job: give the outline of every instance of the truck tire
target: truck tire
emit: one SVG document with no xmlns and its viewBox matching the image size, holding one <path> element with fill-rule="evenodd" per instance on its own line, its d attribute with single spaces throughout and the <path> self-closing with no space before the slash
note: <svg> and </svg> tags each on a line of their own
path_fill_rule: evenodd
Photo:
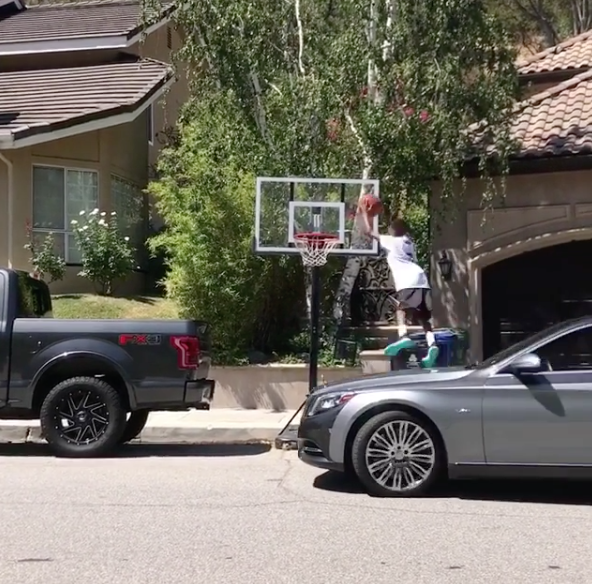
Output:
<svg viewBox="0 0 592 584">
<path fill-rule="evenodd" d="M 55 454 L 62 457 L 95 457 L 103 455 L 113 450 L 122 436 L 126 423 L 126 412 L 119 394 L 115 389 L 104 381 L 94 377 L 74 377 L 59 383 L 47 395 L 41 407 L 40 418 L 42 434 Z"/>
<path fill-rule="evenodd" d="M 138 410 L 132 412 L 126 422 L 123 434 L 119 440 L 119 444 L 123 444 L 129 442 L 139 436 L 146 425 L 150 411 L 151 410 Z"/>
</svg>

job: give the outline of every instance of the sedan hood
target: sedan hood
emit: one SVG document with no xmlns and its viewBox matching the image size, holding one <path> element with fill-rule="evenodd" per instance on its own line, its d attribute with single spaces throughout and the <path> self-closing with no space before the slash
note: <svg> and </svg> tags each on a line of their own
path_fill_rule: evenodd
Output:
<svg viewBox="0 0 592 584">
<path fill-rule="evenodd" d="M 315 394 L 319 395 L 341 390 L 355 391 L 374 390 L 406 385 L 404 386 L 420 384 L 430 388 L 434 385 L 460 379 L 469 375 L 472 371 L 463 367 L 451 367 L 447 368 L 426 370 L 417 368 L 399 371 L 395 371 L 372 375 L 361 376 L 328 384 L 318 388 Z"/>
</svg>

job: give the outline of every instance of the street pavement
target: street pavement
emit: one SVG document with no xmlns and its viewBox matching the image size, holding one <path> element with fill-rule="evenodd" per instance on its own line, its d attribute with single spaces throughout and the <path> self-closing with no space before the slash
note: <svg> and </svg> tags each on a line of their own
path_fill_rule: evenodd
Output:
<svg viewBox="0 0 592 584">
<path fill-rule="evenodd" d="M 424 584 L 464 583 L 469 584 L 589 584 L 592 553 L 592 489 L 590 484 L 529 483 L 485 483 L 451 487 L 434 498 L 410 500 L 376 499 L 363 494 L 356 485 L 301 464 L 293 451 L 268 450 L 266 446 L 129 445 L 117 457 L 94 460 L 53 459 L 44 444 L 0 445 L 0 584 L 26 584 L 109 582 L 115 584 Z"/>
</svg>

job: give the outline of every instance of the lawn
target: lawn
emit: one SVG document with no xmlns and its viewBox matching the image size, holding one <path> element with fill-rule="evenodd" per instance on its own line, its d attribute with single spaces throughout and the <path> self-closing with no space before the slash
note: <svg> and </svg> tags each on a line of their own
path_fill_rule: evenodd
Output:
<svg viewBox="0 0 592 584">
<path fill-rule="evenodd" d="M 53 297 L 53 314 L 54 318 L 111 319 L 173 319 L 178 318 L 176 306 L 172 301 L 157 297 L 136 296 L 127 298 L 113 297 L 105 297 L 89 294 L 82 294 L 58 295 Z"/>
</svg>

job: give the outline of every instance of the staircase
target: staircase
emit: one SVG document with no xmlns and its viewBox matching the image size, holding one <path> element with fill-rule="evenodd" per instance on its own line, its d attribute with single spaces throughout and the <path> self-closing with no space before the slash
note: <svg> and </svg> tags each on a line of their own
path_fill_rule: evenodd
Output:
<svg viewBox="0 0 592 584">
<path fill-rule="evenodd" d="M 342 330 L 337 341 L 337 356 L 352 363 L 357 355 L 362 363 L 363 374 L 368 374 L 391 371 L 391 360 L 382 352 L 391 343 L 398 339 L 395 310 L 396 303 L 394 300 L 395 290 L 388 265 L 383 257 L 368 258 L 362 266 L 352 292 L 350 308 L 350 326 Z M 421 327 L 407 325 L 408 333 L 421 332 Z"/>
<path fill-rule="evenodd" d="M 391 366 L 390 359 L 384 355 L 384 349 L 391 343 L 398 339 L 398 335 L 397 326 L 390 323 L 382 323 L 348 328 L 344 330 L 338 343 L 349 344 L 357 349 L 359 358 L 361 362 L 363 374 L 383 373 L 391 370 Z M 422 328 L 418 326 L 407 326 L 408 333 L 420 332 Z"/>
</svg>

